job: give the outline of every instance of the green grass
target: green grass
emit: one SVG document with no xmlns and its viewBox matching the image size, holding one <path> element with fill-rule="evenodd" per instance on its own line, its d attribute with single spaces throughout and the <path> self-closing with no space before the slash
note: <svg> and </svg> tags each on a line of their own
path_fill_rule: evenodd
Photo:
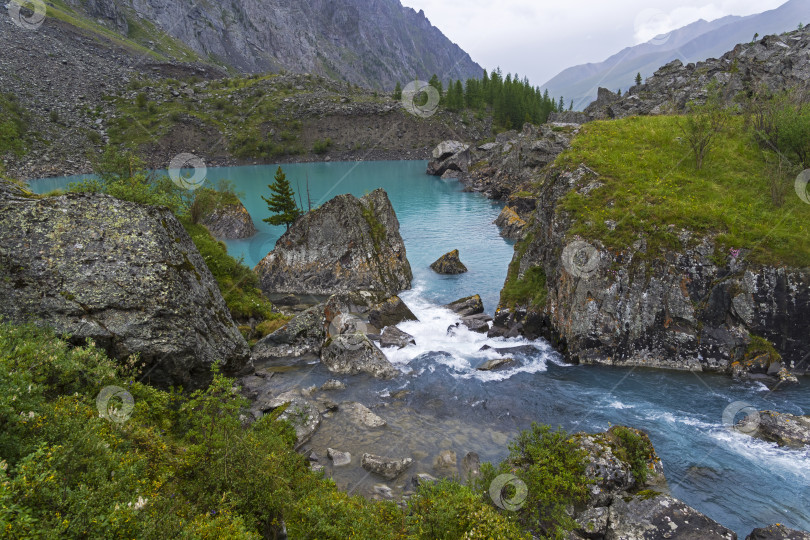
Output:
<svg viewBox="0 0 810 540">
<path fill-rule="evenodd" d="M 647 238 L 649 258 L 660 257 L 662 249 L 681 248 L 677 235 L 683 227 L 695 233 L 696 239 L 708 234 L 717 234 L 717 254 L 725 261 L 730 249 L 744 249 L 746 258 L 755 263 L 805 267 L 810 265 L 810 242 L 808 238 L 810 207 L 792 192 L 795 174 L 781 180 L 786 193 L 785 202 L 780 208 L 772 202 L 769 175 L 771 171 L 765 156 L 744 129 L 742 118 L 734 117 L 712 147 L 701 170 L 695 170 L 693 157 L 687 145 L 680 141 L 679 117 L 660 116 L 594 122 L 584 126 L 570 149 L 559 156 L 555 164 L 571 170 L 583 163 L 599 173 L 603 186 L 585 195 L 572 191 L 563 198 L 561 207 L 571 213 L 576 219 L 568 234 L 601 241 L 610 250 L 626 250 L 640 236 Z M 616 229 L 611 231 L 606 224 L 609 219 L 616 222 Z"/>
<path fill-rule="evenodd" d="M 0 157 L 10 153 L 20 157 L 26 153 L 27 147 L 28 115 L 22 107 L 14 94 L 0 94 Z"/>
</svg>

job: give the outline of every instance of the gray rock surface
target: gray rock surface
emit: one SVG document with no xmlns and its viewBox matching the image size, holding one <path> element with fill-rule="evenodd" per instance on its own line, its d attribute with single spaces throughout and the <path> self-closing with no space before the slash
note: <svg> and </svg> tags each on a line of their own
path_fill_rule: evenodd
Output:
<svg viewBox="0 0 810 540">
<path fill-rule="evenodd" d="M 368 471 L 382 476 L 387 479 L 392 480 L 396 478 L 413 464 L 413 458 L 392 459 L 368 453 L 364 453 L 361 460 L 361 466 Z"/>
<path fill-rule="evenodd" d="M 460 261 L 458 250 L 454 250 L 443 255 L 437 260 L 430 265 L 431 269 L 440 274 L 450 275 L 457 274 L 466 273 L 468 270 L 464 264 Z"/>
<path fill-rule="evenodd" d="M 767 411 L 760 411 L 755 420 L 755 426 L 753 430 L 745 429 L 743 431 L 757 437 L 774 442 L 781 446 L 800 448 L 810 445 L 810 416 L 796 416 L 791 414 L 765 410 Z"/>
<path fill-rule="evenodd" d="M 689 230 L 673 231 L 681 243 L 680 247 L 651 255 L 643 237 L 619 252 L 604 249 L 600 243 L 565 239 L 574 216 L 558 210 L 557 201 L 572 189 L 587 197 L 590 189 L 599 185 L 599 174 L 582 165 L 572 172 L 551 170 L 534 212 L 533 240 L 514 255 L 520 276 L 538 266 L 545 273 L 548 292 L 546 303 L 541 308 L 501 305 L 495 317 L 495 328 L 516 328 L 530 340 L 544 335 L 573 363 L 641 366 L 730 373 L 739 365 L 744 370 L 767 370 L 770 365 L 760 366 L 756 358 L 746 357 L 752 334 L 773 341 L 786 369 L 800 372 L 808 369 L 806 358 L 810 351 L 810 336 L 803 321 L 810 310 L 810 269 L 762 266 L 728 255 L 718 262 L 714 252 L 718 241 L 712 236 L 696 239 Z"/>
<path fill-rule="evenodd" d="M 380 329 L 390 326 L 395 326 L 406 321 L 418 321 L 417 317 L 398 296 L 392 296 L 384 301 L 374 306 L 369 310 L 368 315 L 369 323 Z"/>
<path fill-rule="evenodd" d="M 427 174 L 444 177 L 445 173 L 467 173 L 471 160 L 470 146 L 458 141 L 444 141 L 437 146 L 433 153 L 433 159 L 428 163 Z"/>
<path fill-rule="evenodd" d="M 348 452 L 344 452 L 331 448 L 327 448 L 327 456 L 333 461 L 333 466 L 338 467 L 346 466 L 351 464 L 351 454 Z"/>
<path fill-rule="evenodd" d="M 810 533 L 787 528 L 783 525 L 779 524 L 775 524 L 767 527 L 759 528 L 754 529 L 746 538 L 746 540 L 810 540 Z"/>
<path fill-rule="evenodd" d="M 210 365 L 220 363 L 225 373 L 233 375 L 252 368 L 248 346 L 234 323 L 214 279 L 186 231 L 168 209 L 117 200 L 107 196 L 73 194 L 55 197 L 33 198 L 22 196 L 19 188 L 0 179 L 0 294 L 4 298 L 0 314 L 15 323 L 30 321 L 53 328 L 60 334 L 71 334 L 71 342 L 83 344 L 89 337 L 115 358 L 124 359 L 136 353 L 144 365 L 144 380 L 159 386 L 180 385 L 189 390 L 206 385 L 211 378 Z"/>
<path fill-rule="evenodd" d="M 411 287 L 412 272 L 406 257 L 405 245 L 399 233 L 399 223 L 385 190 L 379 189 L 359 199 L 351 195 L 340 195 L 300 218 L 278 241 L 275 248 L 256 267 L 262 290 L 268 293 L 331 294 L 360 290 L 372 290 L 394 294 Z"/>
<path fill-rule="evenodd" d="M 241 239 L 248 238 L 254 235 L 257 231 L 250 215 L 242 203 L 226 205 L 216 208 L 211 212 L 205 215 L 201 218 L 200 223 L 206 226 L 213 236 L 220 239 Z"/>
<path fill-rule="evenodd" d="M 474 332 L 487 333 L 490 327 L 489 324 L 493 319 L 490 315 L 482 313 L 470 316 L 463 317 L 461 322 L 470 330 Z"/>
<path fill-rule="evenodd" d="M 413 336 L 393 326 L 390 326 L 385 328 L 381 335 L 380 344 L 381 348 L 392 347 L 396 347 L 401 349 L 409 345 L 415 345 L 416 343 Z"/>
<path fill-rule="evenodd" d="M 348 416 L 351 421 L 360 426 L 371 428 L 377 428 L 386 426 L 386 421 L 361 404 L 356 402 L 348 402 L 340 405 L 340 410 Z"/>
<path fill-rule="evenodd" d="M 504 238 L 517 240 L 523 238 L 527 224 L 511 206 L 505 206 L 494 222 L 500 229 L 500 233 Z"/>
<path fill-rule="evenodd" d="M 349 335 L 340 335 L 329 339 L 325 342 L 321 352 L 321 361 L 331 373 L 349 375 L 365 373 L 381 379 L 392 379 L 400 374 L 399 370 L 390 363 L 382 352 L 363 334 L 353 334 Z"/>
<path fill-rule="evenodd" d="M 652 498 L 640 497 L 633 497 L 626 501 L 620 497 L 615 498 L 609 509 L 608 525 L 605 540 L 647 540 L 657 538 L 675 538 L 687 540 L 737 540 L 737 534 L 726 528 L 678 500 L 666 495 L 660 495 Z"/>
<path fill-rule="evenodd" d="M 255 361 L 270 361 L 282 358 L 299 357 L 308 354 L 320 354 L 321 347 L 326 335 L 324 328 L 324 307 L 322 304 L 313 307 L 297 315 L 281 328 L 257 342 L 252 349 L 252 354 Z"/>
<path fill-rule="evenodd" d="M 454 312 L 463 317 L 467 317 L 483 313 L 484 309 L 483 303 L 479 294 L 457 300 L 446 305 L 444 307 Z"/>
<path fill-rule="evenodd" d="M 507 369 L 515 366 L 519 364 L 515 359 L 511 358 L 498 358 L 496 359 L 488 360 L 479 365 L 476 369 L 479 371 L 494 371 L 502 369 Z"/>
<path fill-rule="evenodd" d="M 286 405 L 284 412 L 278 418 L 287 421 L 292 424 L 296 432 L 295 450 L 301 448 L 312 436 L 320 425 L 321 416 L 317 406 L 302 396 L 300 392 L 292 390 L 274 397 L 261 404 L 261 412 L 267 412 Z"/>
</svg>

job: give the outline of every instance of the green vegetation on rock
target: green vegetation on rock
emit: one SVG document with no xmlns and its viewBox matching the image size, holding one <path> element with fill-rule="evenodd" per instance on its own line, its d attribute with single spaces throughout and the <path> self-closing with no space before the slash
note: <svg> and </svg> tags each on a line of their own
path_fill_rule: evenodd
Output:
<svg viewBox="0 0 810 540">
<path fill-rule="evenodd" d="M 556 165 L 572 170 L 582 163 L 599 173 L 600 186 L 585 194 L 573 189 L 564 198 L 561 205 L 575 220 L 568 234 L 600 241 L 610 250 L 626 250 L 640 237 L 647 239 L 647 257 L 658 257 L 663 249 L 677 249 L 681 247 L 678 236 L 682 228 L 690 231 L 695 239 L 715 234 L 719 253 L 741 248 L 752 262 L 764 264 L 783 264 L 801 267 L 810 266 L 810 245 L 807 228 L 810 217 L 810 206 L 797 197 L 788 196 L 781 208 L 772 201 L 770 188 L 772 171 L 766 154 L 743 127 L 743 117 L 732 117 L 725 128 L 717 135 L 710 157 L 698 172 L 694 168 L 690 147 L 680 139 L 679 117 L 657 116 L 593 122 L 584 126 L 570 149 L 558 157 Z M 781 180 L 791 189 L 796 175 Z"/>
<path fill-rule="evenodd" d="M 612 426 L 607 433 L 613 453 L 622 460 L 630 464 L 633 475 L 637 483 L 641 485 L 646 482 L 648 473 L 648 461 L 654 454 L 654 449 L 652 444 L 648 437 L 639 431 L 623 426 Z"/>
<path fill-rule="evenodd" d="M 0 157 L 8 153 L 11 153 L 17 156 L 23 156 L 26 150 L 26 137 L 28 129 L 28 119 L 26 113 L 19 103 L 15 95 L 11 94 L 0 94 Z"/>
</svg>

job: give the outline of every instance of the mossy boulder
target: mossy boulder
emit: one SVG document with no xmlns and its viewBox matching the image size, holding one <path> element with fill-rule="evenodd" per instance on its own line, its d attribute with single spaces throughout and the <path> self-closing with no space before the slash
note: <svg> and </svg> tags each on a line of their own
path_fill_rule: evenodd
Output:
<svg viewBox="0 0 810 540">
<path fill-rule="evenodd" d="M 406 256 L 405 246 L 399 231 L 399 222 L 385 190 L 378 189 L 360 199 L 348 194 L 338 196 L 300 218 L 278 241 L 275 248 L 256 267 L 263 291 L 267 293 L 319 294 L 328 295 L 359 290 L 369 290 L 395 294 L 411 287 L 412 272 Z"/>
<path fill-rule="evenodd" d="M 458 250 L 453 250 L 440 257 L 440 258 L 430 265 L 431 269 L 440 274 L 450 275 L 466 273 L 468 270 L 464 264 L 460 261 Z"/>
<path fill-rule="evenodd" d="M 215 280 L 185 229 L 168 209 L 118 200 L 104 195 L 71 194 L 54 197 L 28 197 L 18 187 L 0 180 L 0 294 L 5 299 L 0 308 L 0 314 L 16 324 L 30 321 L 69 336 L 73 343 L 82 344 L 89 338 L 119 360 L 136 354 L 143 365 L 144 380 L 159 386 L 179 385 L 189 389 L 209 384 L 212 364 L 220 364 L 225 374 L 236 374 L 251 367 L 248 346 L 231 317 Z"/>
</svg>

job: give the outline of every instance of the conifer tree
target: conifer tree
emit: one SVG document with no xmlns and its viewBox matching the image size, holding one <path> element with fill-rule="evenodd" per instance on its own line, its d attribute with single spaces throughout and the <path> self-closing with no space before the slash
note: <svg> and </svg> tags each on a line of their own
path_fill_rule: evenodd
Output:
<svg viewBox="0 0 810 540">
<path fill-rule="evenodd" d="M 302 215 L 302 211 L 296 204 L 293 191 L 289 182 L 281 167 L 279 167 L 274 177 L 274 182 L 268 185 L 272 196 L 269 199 L 263 196 L 261 198 L 267 203 L 269 211 L 274 214 L 262 220 L 272 225 L 286 225 L 287 230 Z"/>
<path fill-rule="evenodd" d="M 637 73 L 635 80 L 635 83 L 637 86 L 642 84 L 642 77 L 640 73 L 641 72 Z"/>
<path fill-rule="evenodd" d="M 401 84 L 397 81 L 393 94 L 393 99 L 396 100 L 401 100 L 402 98 L 402 89 Z"/>
</svg>

